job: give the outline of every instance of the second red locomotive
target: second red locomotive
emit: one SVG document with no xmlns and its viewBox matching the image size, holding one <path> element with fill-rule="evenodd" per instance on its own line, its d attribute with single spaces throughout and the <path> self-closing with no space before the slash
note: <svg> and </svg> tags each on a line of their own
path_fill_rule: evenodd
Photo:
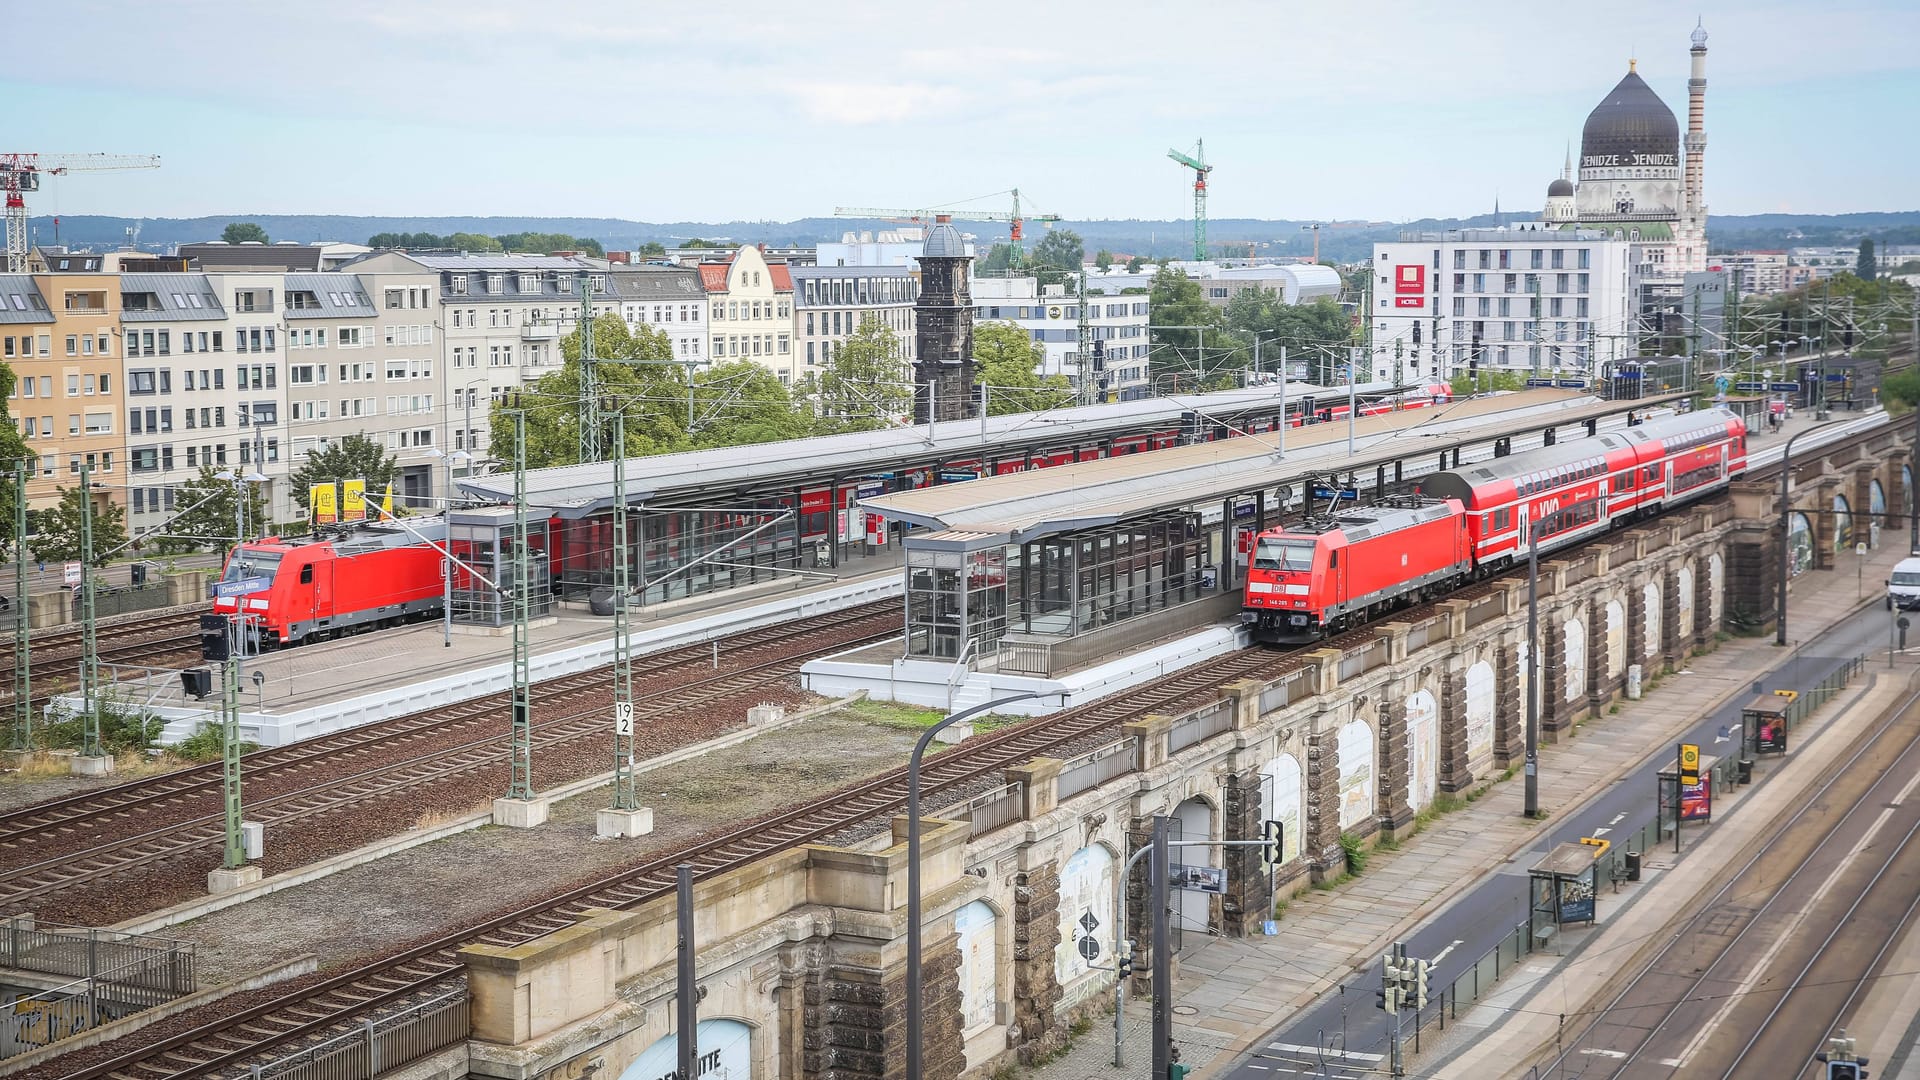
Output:
<svg viewBox="0 0 1920 1080">
<path fill-rule="evenodd" d="M 1418 498 L 1394 500 L 1260 533 L 1243 598 L 1242 621 L 1260 642 L 1307 643 L 1366 621 L 1391 608 L 1438 595 L 1466 577 L 1491 574 L 1526 556 L 1530 544 L 1542 553 L 1593 537 L 1620 523 L 1721 490 L 1746 468 L 1745 424 L 1727 409 L 1714 409 L 1653 419 L 1621 430 L 1433 474 L 1420 481 Z"/>
</svg>

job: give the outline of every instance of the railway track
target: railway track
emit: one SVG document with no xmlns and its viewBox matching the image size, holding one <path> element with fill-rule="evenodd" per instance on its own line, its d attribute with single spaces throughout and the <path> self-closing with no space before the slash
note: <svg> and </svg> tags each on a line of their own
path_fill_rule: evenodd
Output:
<svg viewBox="0 0 1920 1080">
<path fill-rule="evenodd" d="M 1800 1077 L 1825 1039 L 1920 905 L 1914 842 L 1920 835 L 1920 820 L 1906 803 L 1920 755 L 1913 724 L 1920 693 L 1909 694 L 1810 792 L 1712 896 L 1698 901 L 1685 921 L 1671 929 L 1668 941 L 1598 1010 L 1558 1056 L 1540 1067 L 1543 1077 L 1577 1062 L 1583 1076 L 1665 1075 L 1678 1060 L 1689 1075 Z M 1856 947 L 1869 942 L 1879 950 L 1864 958 L 1829 950 L 1851 928 Z M 1833 899 L 1852 899 L 1845 911 L 1835 912 L 1819 898 L 1836 874 L 1846 877 Z M 1794 976 L 1783 986 L 1768 976 L 1776 957 Z M 1839 854 L 1851 848 L 1862 857 L 1858 865 L 1836 866 Z M 1791 1019 L 1775 1023 L 1792 1001 Z"/>
<path fill-rule="evenodd" d="M 134 664 L 172 657 L 199 648 L 198 612 L 175 612 L 100 624 L 96 630 L 96 651 L 101 664 L 127 663 Z M 44 704 L 56 693 L 77 685 L 78 667 L 84 636 L 78 627 L 31 635 L 35 680 L 34 704 Z M 13 698 L 12 634 L 0 640 L 0 708 L 11 706 Z"/>
<path fill-rule="evenodd" d="M 90 1062 L 68 1076 L 146 1080 L 185 1076 L 245 1076 L 245 1063 L 267 1051 L 335 1034 L 356 1017 L 408 1000 L 461 976 L 457 948 L 474 942 L 511 947 L 570 926 L 588 908 L 629 908 L 671 893 L 678 864 L 691 863 L 697 880 L 724 873 L 779 851 L 830 836 L 896 810 L 905 804 L 905 770 L 900 768 L 793 809 L 761 817 L 715 837 L 699 840 L 548 900 L 446 934 L 405 951 L 349 970 L 188 1030 L 166 1035 L 144 1046 Z M 1201 664 L 1130 692 L 975 737 L 922 765 L 923 796 L 932 796 L 1113 729 L 1127 720 L 1197 702 L 1228 682 L 1249 678 L 1275 678 L 1306 663 L 1299 651 L 1281 653 L 1251 648 Z M 1363 627 L 1321 645 L 1336 646 L 1369 639 L 1375 632 Z M 1450 595 L 1469 598 L 1493 587 L 1480 583 Z M 1771 463 L 1749 470 L 1750 478 L 1769 474 L 1779 467 Z M 1420 605 L 1402 617 L 1418 618 L 1429 605 Z"/>
<path fill-rule="evenodd" d="M 0 911 L 16 911 L 38 897 L 170 858 L 224 839 L 220 765 L 212 763 L 0 814 L 0 854 L 11 867 L 0 871 Z M 501 735 L 510 695 L 502 693 L 357 728 L 290 746 L 256 751 L 243 759 L 250 786 L 280 780 L 287 789 L 248 800 L 249 816 L 272 826 L 360 805 L 371 799 L 489 767 L 509 756 Z M 808 659 L 898 635 L 893 606 L 880 603 L 744 633 L 732 639 L 724 655 L 733 672 L 685 682 L 686 674 L 707 667 L 714 654 L 705 644 L 648 656 L 635 679 L 636 702 L 645 715 L 661 718 L 725 704 L 781 684 Z M 535 750 L 608 734 L 604 707 L 567 708 L 611 693 L 606 667 L 542 682 L 535 689 Z M 790 653 L 794 642 L 838 629 L 846 631 L 815 647 Z M 144 817 L 153 826 L 128 835 L 125 828 Z M 300 782 L 313 774 L 345 769 L 344 773 Z M 49 856 L 49 847 L 69 849 Z"/>
</svg>

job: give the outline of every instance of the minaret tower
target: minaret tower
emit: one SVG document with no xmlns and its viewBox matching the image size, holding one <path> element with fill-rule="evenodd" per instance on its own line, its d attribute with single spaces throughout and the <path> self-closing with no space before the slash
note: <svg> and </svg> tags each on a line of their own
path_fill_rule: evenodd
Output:
<svg viewBox="0 0 1920 1080">
<path fill-rule="evenodd" d="M 1707 140 L 1704 124 L 1704 101 L 1706 82 L 1707 33 L 1700 21 L 1691 35 L 1691 67 L 1688 88 L 1689 114 L 1687 131 L 1684 140 L 1685 163 L 1683 201 L 1677 236 L 1681 264 L 1685 271 L 1705 270 L 1707 250 L 1705 235 L 1706 211 L 1704 200 L 1704 152 Z"/>
<path fill-rule="evenodd" d="M 970 292 L 970 258 L 949 214 L 939 214 L 926 236 L 922 255 L 918 257 L 921 269 L 921 293 L 916 303 L 915 422 L 965 419 L 974 412 L 973 307 Z"/>
</svg>

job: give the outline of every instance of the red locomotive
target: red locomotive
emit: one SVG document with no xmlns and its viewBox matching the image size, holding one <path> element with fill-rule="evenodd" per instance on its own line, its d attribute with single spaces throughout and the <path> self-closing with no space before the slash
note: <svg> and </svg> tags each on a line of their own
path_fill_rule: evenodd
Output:
<svg viewBox="0 0 1920 1080">
<path fill-rule="evenodd" d="M 444 544 L 447 529 L 443 520 L 422 519 L 412 532 L 390 525 L 358 525 L 346 532 L 292 540 L 271 537 L 241 544 L 229 557 L 221 579 L 230 582 L 256 577 L 272 580 L 269 589 L 213 601 L 214 613 L 230 615 L 238 610 L 247 617 L 249 639 L 260 646 L 286 645 L 439 614 L 443 603 L 442 555 L 420 537 Z"/>
<path fill-rule="evenodd" d="M 1420 494 L 1264 532 L 1257 538 L 1241 614 L 1256 640 L 1280 643 L 1310 642 L 1368 620 L 1392 608 L 1443 593 L 1465 577 L 1492 574 L 1526 555 L 1530 543 L 1543 553 L 1596 536 L 1620 522 L 1651 514 L 1724 488 L 1746 468 L 1745 424 L 1730 411 L 1714 409 L 1653 419 L 1621 430 L 1429 475 L 1417 485 Z"/>
</svg>

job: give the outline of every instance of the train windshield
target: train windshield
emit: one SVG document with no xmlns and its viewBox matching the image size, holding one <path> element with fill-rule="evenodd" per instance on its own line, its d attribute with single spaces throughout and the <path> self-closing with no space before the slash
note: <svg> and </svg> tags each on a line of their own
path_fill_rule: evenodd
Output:
<svg viewBox="0 0 1920 1080">
<path fill-rule="evenodd" d="M 281 553 L 244 549 L 239 549 L 230 560 L 222 580 L 233 581 L 251 577 L 273 578 L 282 558 Z"/>
<path fill-rule="evenodd" d="M 1257 569 L 1297 572 L 1312 570 L 1313 562 L 1314 543 L 1307 540 L 1267 538 L 1258 543 L 1253 566 Z"/>
</svg>

